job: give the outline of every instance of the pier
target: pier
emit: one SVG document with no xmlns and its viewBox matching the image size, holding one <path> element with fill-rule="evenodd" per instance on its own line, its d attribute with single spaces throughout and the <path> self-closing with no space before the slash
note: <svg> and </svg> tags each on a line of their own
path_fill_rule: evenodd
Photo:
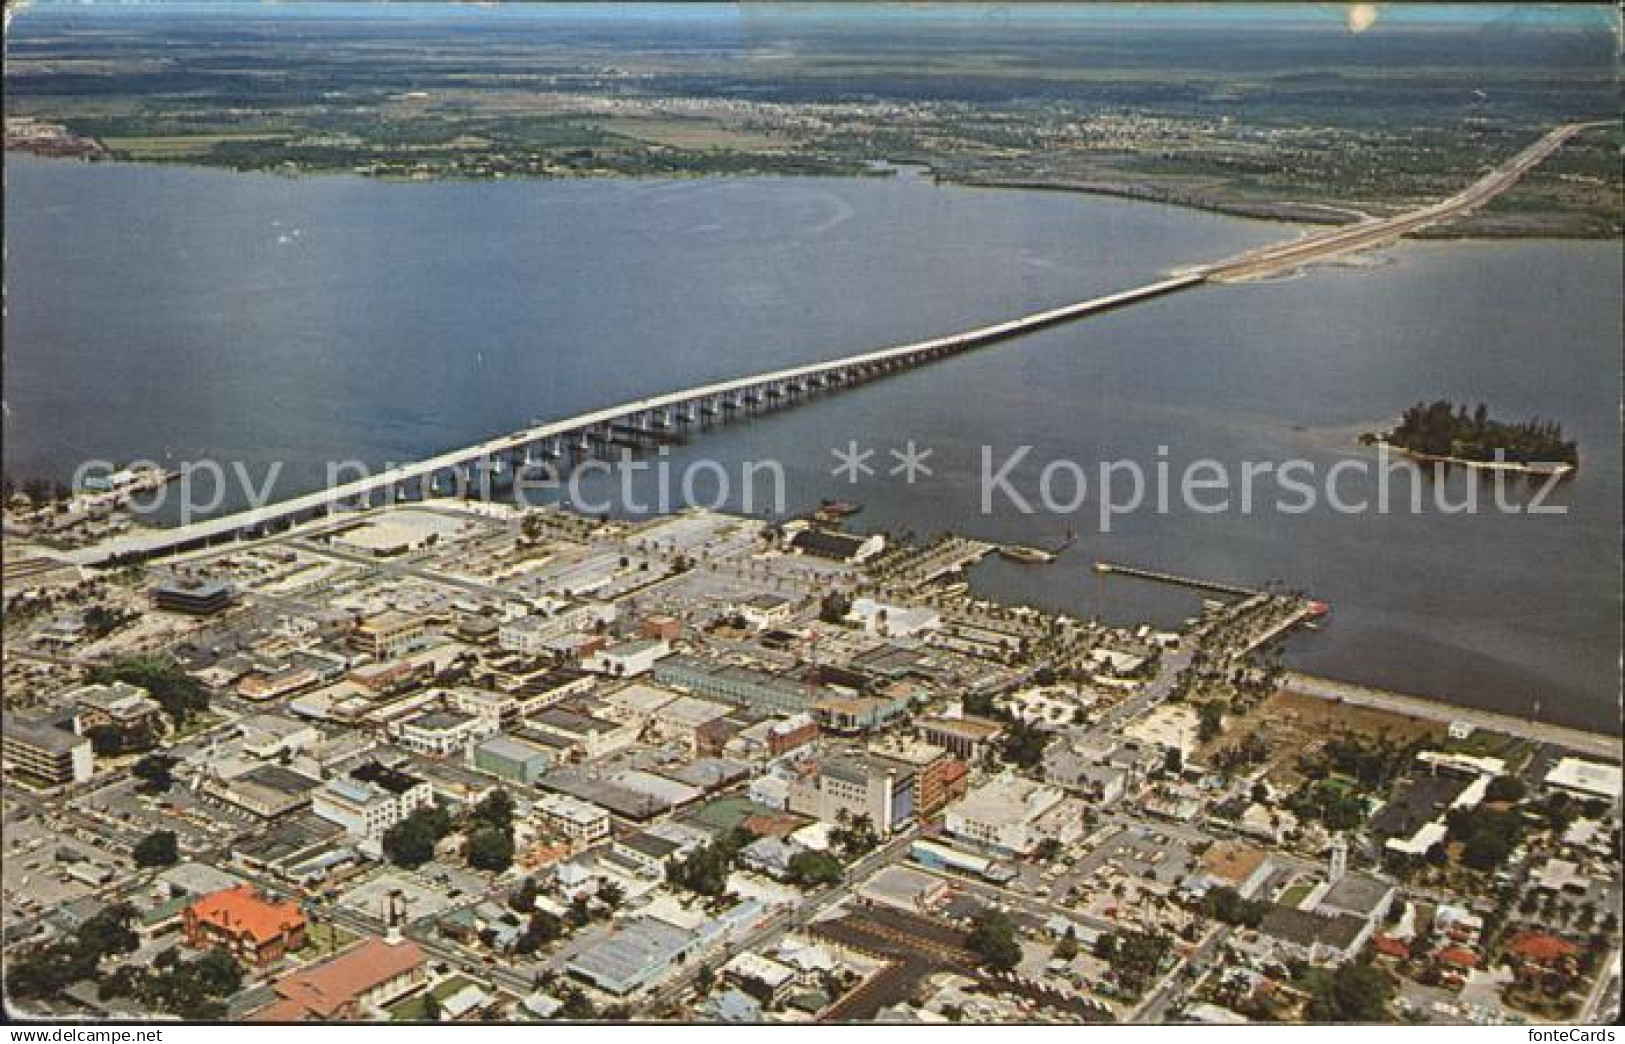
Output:
<svg viewBox="0 0 1625 1044">
<path fill-rule="evenodd" d="M 1190 589 L 1247 598 L 1265 594 L 1259 590 L 1219 581 L 1204 579 L 1124 564 L 1098 561 L 1094 565 L 1094 570 L 1100 574 L 1115 574 L 1142 580 L 1183 587 Z"/>
</svg>

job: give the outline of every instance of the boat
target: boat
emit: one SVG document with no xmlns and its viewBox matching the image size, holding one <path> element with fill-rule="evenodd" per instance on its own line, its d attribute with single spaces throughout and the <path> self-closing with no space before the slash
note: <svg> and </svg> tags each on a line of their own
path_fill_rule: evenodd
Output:
<svg viewBox="0 0 1625 1044">
<path fill-rule="evenodd" d="M 861 505 L 848 501 L 829 499 L 820 500 L 819 512 L 837 518 L 848 516 L 861 511 Z"/>
<path fill-rule="evenodd" d="M 1056 553 L 1022 545 L 1001 545 L 998 550 L 1002 557 L 1020 564 L 1047 564 L 1055 561 Z"/>
</svg>

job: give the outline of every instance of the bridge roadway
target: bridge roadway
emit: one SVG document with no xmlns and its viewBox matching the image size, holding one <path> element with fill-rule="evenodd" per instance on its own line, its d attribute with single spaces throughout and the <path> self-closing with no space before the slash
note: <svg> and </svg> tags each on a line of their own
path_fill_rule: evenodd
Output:
<svg viewBox="0 0 1625 1044">
<path fill-rule="evenodd" d="M 1210 266 L 1189 270 L 1217 282 L 1232 282 L 1270 275 L 1315 260 L 1321 260 L 1391 241 L 1431 225 L 1458 217 L 1489 202 L 1578 133 L 1609 124 L 1598 122 L 1567 124 L 1556 127 L 1540 139 L 1457 194 L 1436 203 L 1386 219 L 1375 219 L 1313 235 L 1293 242 L 1265 247 Z"/>
<path fill-rule="evenodd" d="M 1561 125 L 1457 195 L 1413 212 L 1316 234 L 1200 267 L 1143 286 L 952 335 L 657 395 L 549 422 L 268 505 L 171 528 L 141 532 L 63 554 L 65 560 L 88 567 L 148 558 L 267 532 L 276 527 L 326 515 L 336 507 L 405 491 L 413 481 L 431 486 L 442 473 L 466 477 L 472 469 L 531 456 L 537 450 L 556 456 L 567 448 L 623 440 L 628 430 L 644 430 L 651 441 L 660 441 L 674 428 L 702 419 L 773 406 L 819 390 L 856 384 L 885 374 L 1203 284 L 1250 279 L 1386 242 L 1480 206 L 1506 189 L 1575 134 L 1603 123 Z"/>
<path fill-rule="evenodd" d="M 1194 286 L 1204 281 L 1201 275 L 1186 274 L 1105 296 L 949 336 L 711 384 L 624 403 L 531 427 L 422 460 L 257 508 L 172 528 L 147 531 L 66 553 L 62 558 L 80 565 L 97 566 L 206 546 L 213 542 L 261 532 L 284 522 L 318 517 L 343 504 L 394 491 L 447 472 L 454 474 L 485 462 L 497 461 L 547 445 L 573 445 L 580 437 L 603 443 L 611 430 L 624 433 L 628 427 L 641 427 L 653 434 L 674 423 L 674 411 L 698 405 L 718 416 L 728 412 L 745 412 L 772 401 L 785 401 L 818 389 L 847 386 L 953 354 Z"/>
</svg>

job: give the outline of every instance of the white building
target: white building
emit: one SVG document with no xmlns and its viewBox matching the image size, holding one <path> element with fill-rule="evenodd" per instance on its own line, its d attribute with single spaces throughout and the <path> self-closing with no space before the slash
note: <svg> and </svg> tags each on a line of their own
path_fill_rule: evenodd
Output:
<svg viewBox="0 0 1625 1044">
<path fill-rule="evenodd" d="M 737 605 L 737 612 L 749 626 L 757 630 L 764 630 L 782 625 L 788 622 L 792 616 L 793 602 L 778 595 L 763 594 Z"/>
<path fill-rule="evenodd" d="M 848 620 L 861 626 L 869 633 L 885 637 L 906 638 L 922 633 L 939 629 L 942 625 L 941 612 L 927 607 L 915 607 L 884 603 L 867 597 L 854 600 L 847 615 Z"/>
<path fill-rule="evenodd" d="M 582 663 L 586 669 L 615 677 L 631 678 L 641 675 L 651 670 L 656 662 L 671 653 L 671 647 L 664 639 L 650 638 L 625 642 L 610 646 L 591 655 Z"/>
<path fill-rule="evenodd" d="M 576 849 L 588 847 L 608 837 L 610 833 L 610 813 L 602 807 L 566 794 L 547 794 L 534 803 L 533 809 L 535 817 L 554 833 L 570 840 Z"/>
<path fill-rule="evenodd" d="M 238 726 L 242 739 L 242 748 L 245 753 L 266 760 L 312 750 L 320 744 L 322 736 L 317 729 L 307 723 L 274 715 L 250 715 L 240 720 Z"/>
<path fill-rule="evenodd" d="M 952 836 L 991 849 L 1010 854 L 1023 855 L 1031 853 L 1043 841 L 1053 839 L 1064 844 L 1077 840 L 1082 835 L 1082 807 L 1070 799 L 1058 788 L 1014 777 L 989 782 L 946 809 L 945 829 Z"/>
<path fill-rule="evenodd" d="M 545 656 L 560 647 L 560 639 L 592 633 L 614 622 L 619 613 L 613 605 L 593 602 L 564 609 L 553 615 L 534 614 L 506 620 L 498 630 L 498 644 L 501 649 L 531 657 Z"/>
<path fill-rule="evenodd" d="M 429 783 L 393 768 L 374 763 L 357 768 L 350 776 L 330 780 L 312 796 L 312 810 L 317 816 L 342 826 L 351 837 L 363 841 L 377 841 L 390 828 L 416 810 L 434 803 L 434 791 Z"/>
<path fill-rule="evenodd" d="M 392 728 L 393 736 L 402 746 L 422 754 L 440 757 L 466 754 L 472 743 L 498 732 L 498 723 L 469 714 L 436 709 L 397 723 Z"/>
<path fill-rule="evenodd" d="M 881 836 L 889 835 L 913 817 L 914 772 L 901 764 L 864 755 L 838 756 L 799 767 L 789 785 L 787 810 L 800 815 L 810 815 L 826 824 L 866 818 Z"/>
<path fill-rule="evenodd" d="M 442 693 L 448 705 L 457 711 L 500 726 L 512 722 L 518 714 L 519 701 L 514 694 L 470 686 L 460 686 Z"/>
<path fill-rule="evenodd" d="M 1563 790 L 1580 797 L 1591 799 L 1616 800 L 1621 796 L 1622 774 L 1620 766 L 1591 762 L 1572 757 L 1566 757 L 1559 760 L 1544 778 L 1547 786 Z"/>
</svg>

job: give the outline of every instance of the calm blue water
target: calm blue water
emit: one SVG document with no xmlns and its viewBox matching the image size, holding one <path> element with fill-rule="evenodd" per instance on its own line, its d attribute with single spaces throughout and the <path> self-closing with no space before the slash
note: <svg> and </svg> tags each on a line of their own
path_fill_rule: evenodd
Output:
<svg viewBox="0 0 1625 1044">
<path fill-rule="evenodd" d="M 1079 540 L 1053 567 L 983 566 L 976 582 L 999 596 L 1118 619 L 1175 621 L 1194 608 L 1188 595 L 1091 573 L 1095 558 L 1135 562 L 1255 584 L 1275 577 L 1333 603 L 1332 625 L 1293 643 L 1291 661 L 1332 675 L 1503 709 L 1594 727 L 1617 721 L 1620 485 L 1617 404 L 1621 265 L 1617 243 L 1405 244 L 1374 267 L 1318 269 L 1304 278 L 1250 286 L 1205 288 L 941 363 L 698 439 L 669 455 L 674 470 L 693 459 L 781 461 L 791 510 L 837 495 L 863 502 L 862 525 L 1053 544 L 1074 528 Z M 319 484 L 328 460 L 404 461 L 547 418 L 667 389 L 949 331 L 1147 281 L 1164 270 L 1294 234 L 1293 228 L 1089 197 L 935 187 L 919 180 L 748 180 L 390 185 L 345 178 L 286 178 L 175 168 L 80 164 L 6 157 L 5 465 L 11 475 L 63 475 L 88 457 L 284 461 L 284 492 Z M 981 457 L 1033 447 L 1011 482 L 1031 499 L 1045 462 L 1119 459 L 1188 461 L 1366 460 L 1351 434 L 1418 398 L 1485 398 L 1501 416 L 1555 415 L 1580 439 L 1585 470 L 1559 494 L 1566 516 L 1396 514 L 1136 512 L 1101 533 L 1094 498 L 1074 513 L 1025 515 L 1001 498 L 984 515 L 977 484 Z M 851 440 L 877 451 L 882 473 L 853 487 L 830 475 L 831 449 Z M 912 486 L 884 471 L 908 438 L 932 450 L 933 477 Z"/>
</svg>

